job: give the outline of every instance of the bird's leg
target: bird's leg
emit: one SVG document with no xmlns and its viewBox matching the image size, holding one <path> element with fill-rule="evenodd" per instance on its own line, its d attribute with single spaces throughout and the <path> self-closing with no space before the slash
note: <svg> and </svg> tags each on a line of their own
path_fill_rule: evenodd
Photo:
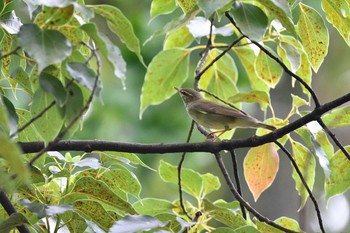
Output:
<svg viewBox="0 0 350 233">
<path fill-rule="evenodd" d="M 206 137 L 208 140 L 210 137 L 210 136 L 214 135 L 214 138 L 209 140 L 213 141 L 211 142 L 214 142 L 224 133 L 230 129 L 224 129 L 222 130 L 214 131 L 207 135 Z M 219 135 L 216 135 L 217 134 Z"/>
</svg>

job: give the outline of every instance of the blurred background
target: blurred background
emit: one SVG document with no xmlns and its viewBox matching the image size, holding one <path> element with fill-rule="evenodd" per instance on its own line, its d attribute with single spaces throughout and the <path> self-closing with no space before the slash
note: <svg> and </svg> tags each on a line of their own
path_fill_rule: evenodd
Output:
<svg viewBox="0 0 350 233">
<path fill-rule="evenodd" d="M 103 87 L 100 99 L 95 99 L 92 108 L 85 117 L 86 119 L 83 130 L 75 135 L 73 139 L 97 139 L 134 143 L 176 143 L 185 142 L 191 122 L 185 111 L 183 104 L 179 96 L 175 95 L 160 105 L 150 107 L 145 111 L 141 121 L 139 117 L 140 99 L 141 89 L 146 71 L 145 67 L 141 65 L 137 57 L 132 53 L 115 37 L 108 33 L 107 26 L 97 17 L 101 29 L 113 39 L 120 48 L 127 65 L 126 85 L 127 89 L 123 90 L 120 80 L 111 77 L 111 70 L 103 70 L 102 77 Z M 298 212 L 299 204 L 299 198 L 291 175 L 292 171 L 291 164 L 284 154 L 280 153 L 280 167 L 275 182 L 260 197 L 256 204 L 243 179 L 243 160 L 248 149 L 240 149 L 236 151 L 241 179 L 243 183 L 243 195 L 250 204 L 262 214 L 273 220 L 281 216 L 291 217 L 299 221 L 302 228 L 308 232 L 318 232 L 318 226 L 314 207 L 309 199 L 306 206 Z M 350 91 L 350 49 L 335 29 L 327 23 L 330 36 L 330 45 L 328 54 L 318 73 L 313 75 L 313 81 L 312 86 L 322 103 L 328 102 Z M 98 4 L 107 3 L 118 7 L 132 23 L 136 34 L 142 44 L 157 30 L 161 28 L 174 16 L 183 14 L 179 9 L 170 16 L 160 16 L 150 21 L 150 11 L 151 1 L 98 1 L 88 0 L 86 4 Z M 329 200 L 327 210 L 323 191 L 324 177 L 322 170 L 318 165 L 316 175 L 317 179 L 313 191 L 322 210 L 322 214 L 326 229 L 330 232 L 350 232 L 349 218 L 349 193 L 335 197 Z M 212 193 L 209 197 L 212 201 L 219 199 L 230 201 L 234 200 L 233 196 L 227 188 L 213 155 L 204 153 L 196 153 L 187 155 L 184 166 L 202 173 L 209 172 L 218 176 L 222 184 L 220 190 Z M 141 198 L 149 197 L 162 198 L 170 200 L 178 199 L 178 193 L 176 185 L 163 182 L 156 173 L 149 170 L 138 167 L 133 170 L 139 178 L 143 188 Z M 275 89 L 271 91 L 271 99 L 277 117 L 285 118 L 291 107 L 291 98 L 290 93 L 301 93 L 298 84 L 294 89 L 291 85 L 291 78 L 285 75 Z M 147 155 L 138 155 L 145 163 L 153 168 L 157 169 L 161 159 L 171 163 L 176 166 L 180 160 L 181 154 Z M 164 35 L 153 39 L 140 49 L 147 65 L 157 53 L 162 50 Z M 237 60 L 239 72 L 238 88 L 245 91 L 249 89 L 248 79 Z M 264 116 L 256 104 L 243 104 L 243 109 L 262 121 Z M 350 144 L 349 127 L 334 130 L 339 140 L 345 145 Z M 184 86 L 193 87 L 194 68 L 200 58 L 198 52 L 191 54 L 192 67 L 188 80 Z M 234 138 L 245 138 L 255 134 L 254 130 L 236 130 Z M 318 12 L 322 12 L 321 7 L 321 1 L 308 0 L 303 2 L 314 7 Z M 195 130 L 191 142 L 203 141 L 204 137 Z M 227 166 L 231 169 L 231 162 L 228 156 L 224 155 Z"/>
</svg>

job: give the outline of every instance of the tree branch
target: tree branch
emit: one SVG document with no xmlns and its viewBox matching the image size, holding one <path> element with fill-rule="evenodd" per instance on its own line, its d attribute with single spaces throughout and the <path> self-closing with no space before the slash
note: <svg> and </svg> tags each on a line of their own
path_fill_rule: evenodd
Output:
<svg viewBox="0 0 350 233">
<path fill-rule="evenodd" d="M 288 233 L 295 233 L 297 232 L 283 227 L 279 225 L 267 218 L 262 215 L 256 210 L 252 207 L 243 199 L 234 186 L 226 169 L 224 163 L 220 154 L 218 153 L 214 153 L 219 166 L 228 186 L 233 194 L 237 200 L 241 204 L 251 213 L 256 217 L 259 221 L 264 222 L 278 229 Z"/>
<path fill-rule="evenodd" d="M 83 151 L 87 152 L 96 151 L 114 151 L 136 153 L 142 154 L 163 153 L 194 152 L 205 152 L 216 153 L 222 150 L 231 150 L 236 148 L 251 147 L 255 147 L 269 142 L 273 142 L 287 134 L 299 128 L 312 121 L 319 119 L 321 115 L 349 101 L 350 101 L 350 93 L 316 108 L 310 113 L 291 123 L 268 134 L 261 136 L 253 136 L 245 139 L 233 140 L 227 140 L 216 142 L 207 141 L 195 143 L 163 144 L 164 143 L 154 144 L 148 144 L 128 143 L 107 141 L 87 140 L 78 141 L 72 140 L 62 141 L 58 142 L 51 146 L 50 150 L 57 151 Z M 44 142 L 18 142 L 24 153 L 36 153 L 44 148 Z"/>
<path fill-rule="evenodd" d="M 288 157 L 297 173 L 304 186 L 308 193 L 314 205 L 316 211 L 317 217 L 321 231 L 323 233 L 325 233 L 325 229 L 324 228 L 320 210 L 319 209 L 316 199 L 313 194 L 311 190 L 307 184 L 296 162 L 293 157 L 290 153 L 280 142 L 276 141 L 275 140 L 275 144 L 279 146 L 279 147 Z"/>
</svg>

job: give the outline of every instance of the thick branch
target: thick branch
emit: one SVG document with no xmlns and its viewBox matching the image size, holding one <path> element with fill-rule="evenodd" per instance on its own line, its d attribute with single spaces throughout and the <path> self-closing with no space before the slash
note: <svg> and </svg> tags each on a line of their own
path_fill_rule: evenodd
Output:
<svg viewBox="0 0 350 233">
<path fill-rule="evenodd" d="M 161 143 L 157 144 L 147 144 L 129 143 L 105 141 L 90 140 L 78 141 L 61 141 L 52 146 L 49 150 L 56 151 L 83 151 L 87 152 L 96 151 L 113 151 L 137 153 L 143 154 L 156 153 L 166 153 L 189 152 L 207 152 L 216 153 L 222 150 L 231 150 L 236 148 L 251 147 L 255 147 L 269 142 L 273 142 L 287 134 L 301 127 L 314 120 L 319 119 L 321 115 L 349 101 L 350 101 L 350 93 L 349 93 L 335 100 L 320 106 L 310 113 L 299 119 L 283 127 L 263 136 L 253 136 L 247 139 L 227 140 L 218 142 L 204 141 L 206 142 L 192 143 L 166 144 Z M 32 153 L 40 151 L 44 146 L 44 142 L 18 142 L 24 153 Z"/>
</svg>

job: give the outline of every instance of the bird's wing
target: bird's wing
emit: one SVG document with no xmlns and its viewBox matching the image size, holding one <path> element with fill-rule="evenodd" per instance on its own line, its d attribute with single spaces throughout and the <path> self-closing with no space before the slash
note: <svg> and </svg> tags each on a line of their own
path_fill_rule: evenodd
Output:
<svg viewBox="0 0 350 233">
<path fill-rule="evenodd" d="M 194 103 L 193 108 L 194 109 L 197 111 L 208 114 L 212 113 L 213 114 L 218 114 L 227 117 L 238 118 L 242 118 L 246 119 L 247 117 L 250 118 L 252 117 L 245 113 L 231 107 L 226 106 L 218 103 L 218 104 L 210 108 L 206 107 L 204 107 L 206 104 L 207 102 L 209 104 L 211 102 L 204 100 L 202 100 L 201 103 Z"/>
</svg>

